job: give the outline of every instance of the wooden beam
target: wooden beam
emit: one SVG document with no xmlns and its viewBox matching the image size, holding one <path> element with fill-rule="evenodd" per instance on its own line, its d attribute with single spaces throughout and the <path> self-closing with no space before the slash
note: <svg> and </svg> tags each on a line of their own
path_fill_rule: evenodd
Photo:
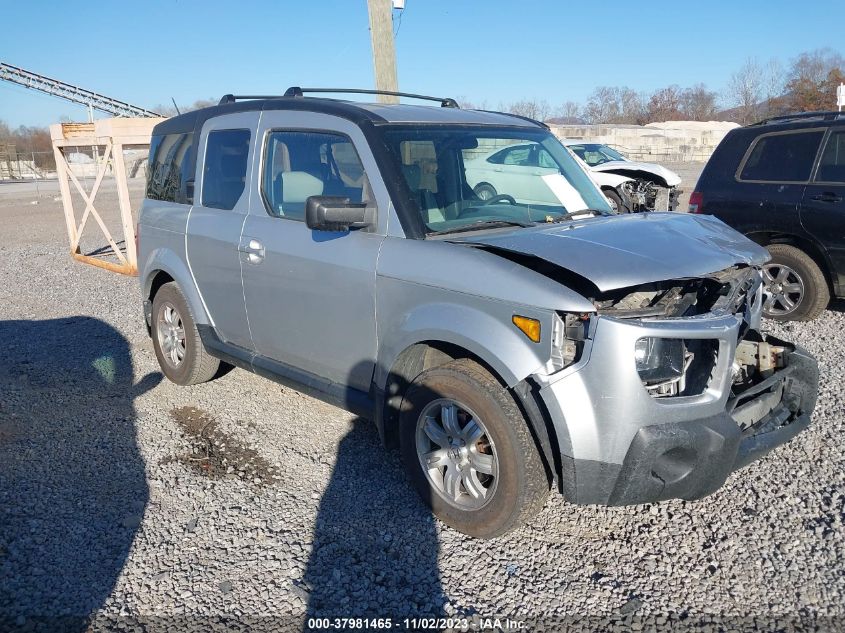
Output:
<svg viewBox="0 0 845 633">
<path fill-rule="evenodd" d="M 63 153 L 59 147 L 54 146 L 53 148 L 59 186 L 62 200 L 63 208 L 67 229 L 69 239 L 72 249 L 79 243 L 79 239 L 68 180 L 68 166 L 65 160 Z"/>
<path fill-rule="evenodd" d="M 119 205 L 124 235 L 124 247 L 128 264 L 132 267 L 137 267 L 137 257 L 135 245 L 135 232 L 128 190 L 126 171 L 123 154 L 123 145 L 115 142 L 112 146 L 112 152 L 114 176 L 116 180 Z"/>
<path fill-rule="evenodd" d="M 71 247 L 74 251 L 78 250 L 78 242 L 80 237 L 84 230 L 90 211 L 94 209 L 93 201 L 96 196 L 108 166 L 108 161 L 112 146 L 107 144 L 102 160 L 102 163 L 98 169 L 96 178 L 90 194 L 86 195 L 84 191 L 79 192 L 85 202 L 86 206 L 82 219 L 77 229 L 77 237 L 76 242 L 72 242 Z"/>
</svg>

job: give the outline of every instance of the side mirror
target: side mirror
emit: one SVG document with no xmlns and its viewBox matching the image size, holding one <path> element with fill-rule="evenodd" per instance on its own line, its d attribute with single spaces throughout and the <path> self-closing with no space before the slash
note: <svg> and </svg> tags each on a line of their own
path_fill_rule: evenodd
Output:
<svg viewBox="0 0 845 633">
<path fill-rule="evenodd" d="M 306 224 L 310 229 L 326 231 L 343 231 L 353 228 L 360 228 L 368 226 L 367 217 L 367 203 L 352 203 L 348 197 L 334 196 L 309 196 L 306 201 L 305 216 Z"/>
</svg>

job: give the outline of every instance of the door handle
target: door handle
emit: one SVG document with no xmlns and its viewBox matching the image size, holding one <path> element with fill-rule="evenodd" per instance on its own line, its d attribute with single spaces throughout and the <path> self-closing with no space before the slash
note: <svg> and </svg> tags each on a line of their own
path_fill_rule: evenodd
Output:
<svg viewBox="0 0 845 633">
<path fill-rule="evenodd" d="M 256 264 L 260 263 L 265 258 L 265 250 L 261 242 L 255 239 L 245 239 L 238 246 L 239 251 L 246 254 L 249 263 Z"/>
<path fill-rule="evenodd" d="M 842 201 L 842 197 L 832 192 L 824 192 L 821 194 L 815 195 L 810 198 L 815 201 L 829 202 L 833 203 Z"/>
</svg>

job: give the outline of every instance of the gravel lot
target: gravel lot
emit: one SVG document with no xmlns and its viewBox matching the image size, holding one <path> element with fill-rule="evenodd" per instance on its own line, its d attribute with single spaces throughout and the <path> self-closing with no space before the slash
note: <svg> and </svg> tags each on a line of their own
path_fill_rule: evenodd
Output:
<svg viewBox="0 0 845 633">
<path fill-rule="evenodd" d="M 843 454 L 845 309 L 838 303 L 814 324 L 772 328 L 807 348 L 821 360 L 821 392 L 813 427 L 793 442 L 731 477 L 724 489 L 705 500 L 609 509 L 566 505 L 556 494 L 533 523 L 495 542 L 471 540 L 432 519 L 405 481 L 397 454 L 382 451 L 374 427 L 347 413 L 238 369 L 204 385 L 182 389 L 161 378 L 142 320 L 136 280 L 73 262 L 68 256 L 60 203 L 50 193 L 33 206 L 29 189 L 0 184 L 0 568 L 0 628 L 86 630 L 112 628 L 142 621 L 152 629 L 229 627 L 244 619 L 252 629 L 301 629 L 308 616 L 388 616 L 404 627 L 404 617 L 435 615 L 475 618 L 477 625 L 497 615 L 526 623 L 525 630 L 598 629 L 610 625 L 640 629 L 689 628 L 840 629 L 845 625 L 845 477 Z"/>
</svg>

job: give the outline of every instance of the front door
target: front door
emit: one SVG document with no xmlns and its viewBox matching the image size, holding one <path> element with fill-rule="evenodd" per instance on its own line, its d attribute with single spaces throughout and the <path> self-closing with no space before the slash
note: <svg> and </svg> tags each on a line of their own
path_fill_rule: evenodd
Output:
<svg viewBox="0 0 845 633">
<path fill-rule="evenodd" d="M 252 161 L 251 138 L 256 134 L 259 112 L 247 112 L 213 118 L 203 126 L 198 145 L 195 203 L 190 213 L 187 229 L 187 257 L 202 300 L 219 336 L 227 342 L 248 348 L 252 345 L 245 310 L 241 277 L 241 263 L 238 249 L 242 228 L 249 206 L 249 172 Z"/>
<path fill-rule="evenodd" d="M 804 227 L 825 249 L 833 265 L 833 279 L 839 294 L 845 293 L 845 129 L 833 129 L 826 140 L 813 180 L 805 189 L 801 210 L 801 222 Z"/>
<path fill-rule="evenodd" d="M 261 157 L 242 237 L 244 298 L 256 353 L 314 376 L 320 381 L 326 381 L 368 392 L 376 359 L 375 272 L 379 250 L 385 234 L 386 192 L 376 177 L 378 172 L 360 129 L 345 120 L 317 113 L 270 111 L 263 113 L 258 134 Z M 378 223 L 370 229 L 331 232 L 310 230 L 304 220 L 306 199 L 316 195 L 337 195 L 374 205 Z"/>
</svg>

